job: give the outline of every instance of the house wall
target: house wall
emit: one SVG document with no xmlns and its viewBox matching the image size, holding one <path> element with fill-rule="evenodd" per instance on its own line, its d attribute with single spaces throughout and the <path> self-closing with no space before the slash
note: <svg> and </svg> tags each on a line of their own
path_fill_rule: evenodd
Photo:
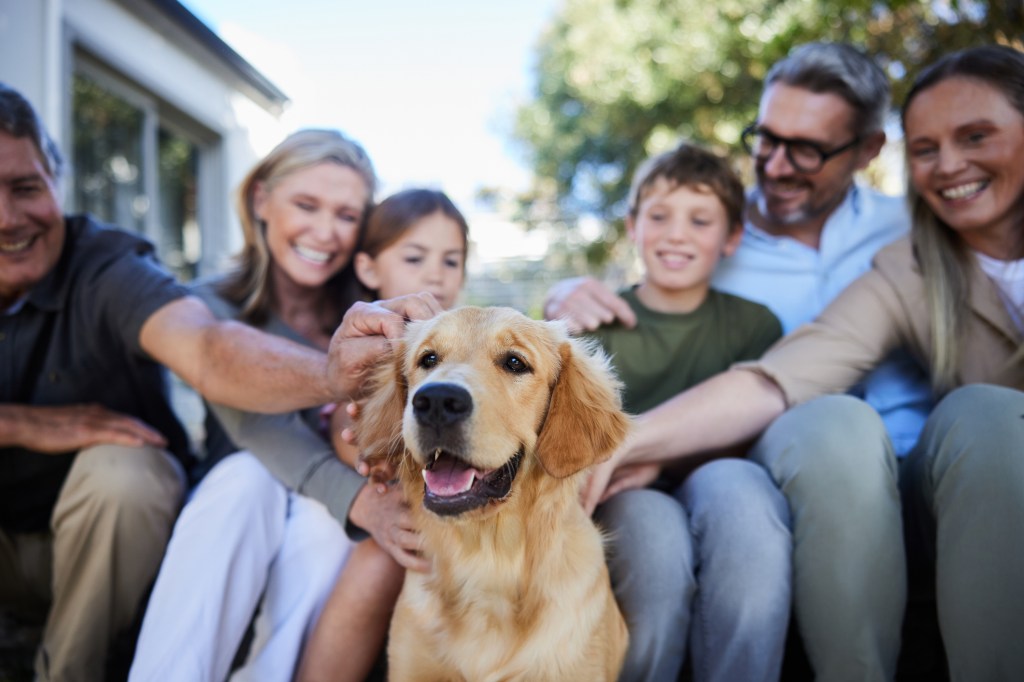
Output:
<svg viewBox="0 0 1024 682">
<path fill-rule="evenodd" d="M 61 120 L 61 97 L 59 79 L 60 70 L 59 19 L 59 10 L 62 0 L 38 0 L 31 2 L 20 0 L 0 0 L 0 80 L 17 89 L 31 100 L 57 139 Z"/>
<path fill-rule="evenodd" d="M 203 179 L 199 211 L 203 237 L 203 257 L 200 274 L 222 268 L 227 256 L 237 250 L 241 242 L 231 195 L 252 164 L 285 135 L 278 113 L 245 95 L 238 79 L 197 42 L 154 10 L 136 14 L 115 0 L 0 0 L 0 80 L 18 89 L 34 103 L 54 137 L 66 150 L 70 117 L 71 78 L 76 48 L 85 50 L 113 72 L 184 114 L 198 125 L 204 136 Z M 145 0 L 135 0 L 136 7 L 146 5 Z"/>
</svg>

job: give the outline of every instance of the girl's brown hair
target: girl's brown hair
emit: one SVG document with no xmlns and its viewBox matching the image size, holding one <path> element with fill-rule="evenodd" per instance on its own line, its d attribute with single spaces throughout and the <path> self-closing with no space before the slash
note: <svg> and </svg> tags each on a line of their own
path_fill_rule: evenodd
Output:
<svg viewBox="0 0 1024 682">
<path fill-rule="evenodd" d="M 409 189 L 391 195 L 371 210 L 357 248 L 357 252 L 363 252 L 374 258 L 401 238 L 404 233 L 418 220 L 438 212 L 453 220 L 461 229 L 464 249 L 468 243 L 468 225 L 466 219 L 445 193 L 428 189 Z"/>
<path fill-rule="evenodd" d="M 292 134 L 277 146 L 250 171 L 238 189 L 236 203 L 244 237 L 244 246 L 236 258 L 237 268 L 224 279 L 219 292 L 241 308 L 241 319 L 253 325 L 262 325 L 269 318 L 273 299 L 272 280 L 270 276 L 271 256 L 266 239 L 266 224 L 257 217 L 255 209 L 255 193 L 260 184 L 268 192 L 287 175 L 323 163 L 332 163 L 351 168 L 364 179 L 369 193 L 363 216 L 372 208 L 376 179 L 372 164 L 364 149 L 357 143 L 335 130 L 305 129 Z M 356 280 L 351 262 L 324 285 L 327 291 L 326 301 L 336 302 L 338 323 L 350 304 L 363 297 L 362 289 Z"/>
</svg>

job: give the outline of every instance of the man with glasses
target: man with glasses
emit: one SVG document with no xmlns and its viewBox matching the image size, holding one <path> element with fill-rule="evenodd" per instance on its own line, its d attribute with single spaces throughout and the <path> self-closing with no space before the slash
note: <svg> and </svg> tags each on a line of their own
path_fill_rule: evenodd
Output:
<svg viewBox="0 0 1024 682">
<path fill-rule="evenodd" d="M 890 103 L 889 81 L 875 62 L 849 45 L 814 43 L 798 47 L 768 71 L 756 121 L 744 131 L 742 142 L 754 160 L 756 183 L 749 193 L 743 239 L 734 256 L 721 260 L 712 283 L 715 288 L 765 304 L 779 317 L 786 333 L 811 320 L 851 282 L 868 269 L 875 252 L 907 233 L 910 221 L 902 198 L 886 196 L 857 184 L 853 177 L 878 155 L 885 141 L 884 122 Z M 816 679 L 892 679 L 895 669 L 903 611 L 904 573 L 893 563 L 892 582 L 885 587 L 863 584 L 864 573 L 848 570 L 872 554 L 858 543 L 858 518 L 869 518 L 874 510 L 845 506 L 842 488 L 834 483 L 864 464 L 852 453 L 832 453 L 827 466 L 808 467 L 806 463 L 822 461 L 821 455 L 787 441 L 780 448 L 763 438 L 751 454 L 766 466 L 789 499 L 794 525 L 794 593 L 797 621 Z M 908 356 L 895 356 L 869 376 L 855 391 L 882 415 L 898 455 L 913 446 L 930 406 L 930 393 L 922 371 Z M 615 320 L 632 327 L 637 321 L 627 305 L 599 281 L 580 277 L 554 285 L 545 303 L 545 317 L 566 319 L 574 330 L 592 329 Z M 788 485 L 796 471 L 802 476 L 800 486 Z"/>
</svg>

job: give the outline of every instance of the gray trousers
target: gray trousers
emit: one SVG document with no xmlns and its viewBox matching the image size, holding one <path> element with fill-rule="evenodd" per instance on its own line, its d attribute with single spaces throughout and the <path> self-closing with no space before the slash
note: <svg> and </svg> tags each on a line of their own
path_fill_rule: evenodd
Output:
<svg viewBox="0 0 1024 682">
<path fill-rule="evenodd" d="M 50 532 L 25 534 L 0 533 L 0 603 L 30 615 L 34 612 L 46 618 L 42 643 L 36 661 L 36 680 L 75 680 L 100 682 L 105 679 L 106 656 L 113 638 L 133 624 L 140 603 L 157 572 L 183 494 L 184 480 L 179 465 L 166 452 L 148 447 L 96 446 L 79 452 L 62 489 L 52 516 Z"/>
<path fill-rule="evenodd" d="M 800 632 L 817 680 L 893 680 L 907 591 L 902 506 L 907 510 L 912 544 L 924 548 L 924 560 L 934 567 L 938 615 L 953 681 L 1024 680 L 1024 507 L 1024 392 L 986 385 L 971 385 L 952 392 L 934 408 L 918 444 L 899 466 L 879 418 L 865 403 L 843 395 L 822 398 L 790 410 L 772 424 L 754 448 L 753 457 L 765 465 L 791 505 L 794 540 L 794 601 Z"/>
</svg>

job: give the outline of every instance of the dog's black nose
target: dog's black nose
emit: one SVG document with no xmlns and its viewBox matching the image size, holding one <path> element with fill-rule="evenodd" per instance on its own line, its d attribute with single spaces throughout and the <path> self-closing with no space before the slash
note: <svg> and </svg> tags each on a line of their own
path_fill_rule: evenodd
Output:
<svg viewBox="0 0 1024 682">
<path fill-rule="evenodd" d="M 423 424 L 436 427 L 447 426 L 466 418 L 471 412 L 473 407 L 472 399 L 468 391 L 460 386 L 448 383 L 434 383 L 422 387 L 413 395 L 412 404 L 414 413 L 418 421 Z"/>
</svg>

